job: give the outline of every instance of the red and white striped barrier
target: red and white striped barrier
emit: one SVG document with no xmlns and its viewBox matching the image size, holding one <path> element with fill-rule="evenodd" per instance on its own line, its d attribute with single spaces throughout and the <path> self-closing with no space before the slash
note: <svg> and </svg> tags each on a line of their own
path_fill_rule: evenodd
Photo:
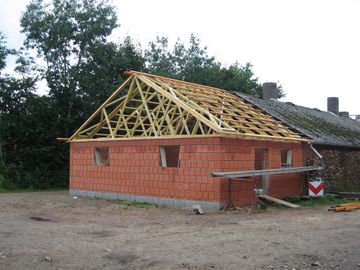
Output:
<svg viewBox="0 0 360 270">
<path fill-rule="evenodd" d="M 324 182 L 320 179 L 316 179 L 318 180 L 311 181 L 310 180 L 308 184 L 309 190 L 309 196 L 314 197 L 323 196 L 324 194 Z"/>
</svg>

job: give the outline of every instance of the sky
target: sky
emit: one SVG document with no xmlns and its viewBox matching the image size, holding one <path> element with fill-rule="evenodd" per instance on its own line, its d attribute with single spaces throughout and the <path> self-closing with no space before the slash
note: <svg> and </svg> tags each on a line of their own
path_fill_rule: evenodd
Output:
<svg viewBox="0 0 360 270">
<path fill-rule="evenodd" d="M 271 81 L 280 82 L 287 95 L 282 100 L 312 108 L 327 110 L 327 97 L 338 96 L 340 101 L 340 111 L 349 111 L 351 115 L 360 114 L 360 0 L 195 0 L 131 0 L 113 0 L 113 4 L 117 7 L 118 20 L 121 26 L 111 36 L 112 40 L 117 41 L 129 34 L 144 47 L 158 35 L 167 35 L 172 43 L 178 38 L 188 42 L 191 33 L 200 38 L 203 46 L 207 46 L 209 54 L 214 56 L 225 65 L 229 65 L 237 61 L 241 64 L 251 63 L 255 74 L 261 83 Z M 19 19 L 29 0 L 0 0 L 0 30 L 6 34 L 9 47 L 16 48 L 21 47 L 24 37 L 20 32 Z"/>
</svg>

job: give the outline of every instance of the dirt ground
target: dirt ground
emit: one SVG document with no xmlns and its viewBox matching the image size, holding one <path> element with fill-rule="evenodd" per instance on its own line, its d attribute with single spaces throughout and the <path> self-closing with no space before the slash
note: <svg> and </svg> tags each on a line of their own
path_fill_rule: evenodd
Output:
<svg viewBox="0 0 360 270">
<path fill-rule="evenodd" d="M 328 212 L 326 207 L 319 207 L 295 209 L 273 209 L 249 215 L 246 209 L 236 211 L 209 213 L 202 215 L 193 215 L 187 210 L 174 209 L 144 205 L 128 205 L 118 202 L 94 199 L 70 197 L 67 192 L 0 194 L 0 269 L 158 269 L 194 269 L 198 270 L 219 269 L 360 269 L 360 211 L 348 213 L 336 213 Z"/>
</svg>

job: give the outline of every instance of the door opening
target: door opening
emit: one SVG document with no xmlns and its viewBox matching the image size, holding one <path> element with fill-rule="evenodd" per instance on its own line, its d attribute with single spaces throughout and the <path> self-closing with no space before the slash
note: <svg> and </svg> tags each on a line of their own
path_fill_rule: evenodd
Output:
<svg viewBox="0 0 360 270">
<path fill-rule="evenodd" d="M 261 170 L 268 169 L 269 167 L 269 152 L 268 148 L 255 148 L 255 155 L 254 164 L 255 170 Z M 264 176 L 259 176 L 255 177 L 255 188 L 257 193 L 264 194 L 268 194 L 270 178 L 270 176 L 266 175 Z"/>
</svg>

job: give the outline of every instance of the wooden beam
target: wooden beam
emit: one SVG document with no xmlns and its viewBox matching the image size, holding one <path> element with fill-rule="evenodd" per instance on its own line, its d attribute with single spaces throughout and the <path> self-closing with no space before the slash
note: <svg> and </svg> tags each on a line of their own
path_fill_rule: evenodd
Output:
<svg viewBox="0 0 360 270">
<path fill-rule="evenodd" d="M 190 136 L 195 135 L 214 134 L 229 135 L 239 138 L 293 142 L 308 141 L 277 120 L 250 103 L 242 99 L 233 93 L 222 89 L 184 82 L 154 75 L 136 72 L 130 72 L 131 76 L 125 81 L 74 134 L 69 140 L 75 140 L 77 135 L 82 139 L 86 137 L 90 139 L 101 136 L 106 136 L 104 132 L 108 132 L 107 136 L 114 138 L 120 137 L 149 136 L 180 136 L 184 133 Z M 127 95 L 119 97 L 119 93 L 128 86 Z M 96 120 L 97 124 L 92 124 Z"/>
<path fill-rule="evenodd" d="M 133 78 L 133 76 L 130 76 L 113 94 L 95 111 L 85 122 L 69 139 L 71 141 L 75 136 L 79 134 L 79 132 L 87 126 L 96 116 L 100 112 L 101 112 L 104 107 L 117 95 L 122 91 Z"/>
<path fill-rule="evenodd" d="M 280 204 L 293 208 L 299 208 L 299 205 L 290 203 L 283 200 L 278 199 L 267 195 L 259 195 L 257 196 L 263 199 L 278 203 L 279 204 Z"/>
<path fill-rule="evenodd" d="M 154 121 L 151 115 L 151 113 L 147 105 L 145 96 L 144 95 L 142 91 L 142 89 L 138 80 L 135 78 L 136 83 L 142 100 L 143 100 L 143 106 L 144 106 L 146 111 L 148 115 L 148 118 L 151 124 L 155 137 L 158 136 L 158 132 L 156 127 L 154 123 Z"/>
<path fill-rule="evenodd" d="M 137 110 L 138 118 L 139 120 L 145 136 L 148 136 L 148 134 L 145 126 L 142 119 L 141 118 L 140 112 L 138 111 Z"/>
<path fill-rule="evenodd" d="M 129 120 L 133 117 L 137 115 L 137 112 L 135 111 L 143 111 L 144 104 L 142 103 L 139 107 L 135 108 L 134 109 L 132 113 L 125 118 L 125 115 L 124 118 L 124 123 L 122 124 L 128 123 Z M 139 121 L 137 121 L 136 125 L 135 123 L 136 128 L 140 125 Z M 156 96 L 155 95 L 158 93 L 154 92 L 152 95 Z M 145 119 L 149 116 L 147 114 L 146 117 L 142 120 L 147 120 Z M 151 96 L 146 100 L 149 100 L 153 97 Z"/>
<path fill-rule="evenodd" d="M 122 100 L 126 98 L 126 94 L 125 96 L 123 96 L 117 99 L 106 104 L 106 107 L 108 107 L 116 103 L 118 103 L 122 101 Z"/>
<path fill-rule="evenodd" d="M 181 101 L 175 98 L 169 93 L 157 85 L 147 78 L 143 76 L 142 76 L 138 78 L 143 81 L 154 89 L 159 92 L 164 96 L 171 100 L 179 107 L 186 110 L 200 120 L 205 124 L 210 126 L 214 128 L 215 129 L 220 131 L 217 125 L 206 118 L 198 112 L 193 109 L 192 107 Z"/>
<path fill-rule="evenodd" d="M 110 133 L 112 138 L 115 138 L 111 124 L 109 120 L 109 117 L 108 116 L 105 108 L 103 108 L 103 114 L 105 118 L 107 124 L 109 128 Z"/>
<path fill-rule="evenodd" d="M 58 141 L 68 141 L 69 139 L 70 138 L 58 137 L 55 139 Z"/>
<path fill-rule="evenodd" d="M 110 119 L 118 112 L 121 107 L 125 106 L 129 99 L 129 96 L 133 95 L 132 90 L 134 84 L 133 80 L 135 79 L 133 77 L 128 91 L 128 92 L 125 99 L 117 106 L 112 111 L 109 115 L 109 119 Z M 103 125 L 104 126 L 106 123 L 106 119 L 102 119 L 99 123 L 98 125 L 89 136 L 92 137 L 99 131 Z M 118 133 L 117 132 L 117 130 L 115 126 L 114 134 Z"/>
<path fill-rule="evenodd" d="M 143 110 L 144 104 L 147 102 L 143 103 L 139 106 L 140 107 L 135 108 L 131 114 L 127 116 L 127 117 L 124 121 L 124 123 L 127 123 L 129 119 L 130 119 L 136 115 L 138 110 L 139 112 Z M 137 118 L 137 120 L 136 123 L 135 123 L 131 132 L 131 136 L 133 135 L 137 127 L 138 128 L 140 124 L 140 123 Z M 157 92 L 155 92 L 150 95 L 150 96 L 146 98 L 146 101 L 151 100 L 156 94 L 157 96 Z M 141 120 L 146 121 L 144 120 L 148 119 L 149 115 L 146 113 L 147 115 Z M 152 127 L 151 128 L 146 131 L 149 132 Z M 140 96 L 140 93 L 139 94 Z"/>
<path fill-rule="evenodd" d="M 163 112 L 163 116 L 161 120 L 160 121 L 160 127 L 164 126 L 163 125 L 164 120 L 166 121 L 168 129 L 170 130 L 171 135 L 175 135 L 175 131 L 173 127 L 172 122 L 168 114 L 171 103 L 171 101 L 168 101 L 168 105 L 167 103 L 166 108 L 164 106 L 164 102 L 163 102 L 165 98 L 159 100 L 161 108 Z"/>
</svg>

